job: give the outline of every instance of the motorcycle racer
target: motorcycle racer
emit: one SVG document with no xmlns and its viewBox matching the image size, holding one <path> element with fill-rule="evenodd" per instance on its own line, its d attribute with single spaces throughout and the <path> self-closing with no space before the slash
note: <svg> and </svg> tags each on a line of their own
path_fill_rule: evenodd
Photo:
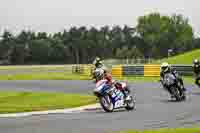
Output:
<svg viewBox="0 0 200 133">
<path fill-rule="evenodd" d="M 196 58 L 193 62 L 193 71 L 195 75 L 195 83 L 199 88 L 200 86 L 200 82 L 199 84 L 200 76 L 200 61 L 197 59 Z"/>
<path fill-rule="evenodd" d="M 123 93 L 125 97 L 125 100 L 128 100 L 128 95 L 130 92 L 130 91 L 129 87 L 125 86 L 125 87 L 121 84 L 123 83 L 118 82 L 114 80 L 113 81 L 112 75 L 108 72 L 107 68 L 103 65 L 102 60 L 98 57 L 97 57 L 94 62 L 93 64 L 95 65 L 95 68 L 93 72 L 93 78 L 95 78 L 96 82 L 95 80 L 96 84 L 99 80 L 105 79 L 107 80 L 107 84 L 111 86 L 113 85 Z"/>
<path fill-rule="evenodd" d="M 164 81 L 165 74 L 171 73 L 176 79 L 176 84 L 180 83 L 179 90 L 180 88 L 180 92 L 185 91 L 186 90 L 184 86 L 183 80 L 182 79 L 176 70 L 170 66 L 167 62 L 165 62 L 161 64 L 161 65 L 160 80 L 164 87 L 165 88 L 168 90 L 172 97 L 173 97 L 172 91 L 164 84 L 163 83 L 163 79 Z"/>
</svg>

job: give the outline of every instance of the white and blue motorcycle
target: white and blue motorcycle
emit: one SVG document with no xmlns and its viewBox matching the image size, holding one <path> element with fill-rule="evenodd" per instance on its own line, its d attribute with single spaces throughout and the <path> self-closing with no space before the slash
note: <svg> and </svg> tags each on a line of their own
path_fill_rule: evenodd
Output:
<svg viewBox="0 0 200 133">
<path fill-rule="evenodd" d="M 135 102 L 136 102 L 135 96 L 128 94 L 128 100 L 125 100 L 124 97 L 125 97 L 121 90 L 117 89 L 115 86 L 111 86 L 106 83 L 108 81 L 103 79 L 103 80 L 98 81 L 96 84 L 96 88 L 94 89 L 94 93 L 99 99 L 100 104 L 103 109 L 107 112 L 113 112 L 114 109 L 120 108 L 124 108 L 128 110 L 132 110 L 136 108 Z M 127 87 L 126 86 L 125 82 L 123 87 Z"/>
</svg>

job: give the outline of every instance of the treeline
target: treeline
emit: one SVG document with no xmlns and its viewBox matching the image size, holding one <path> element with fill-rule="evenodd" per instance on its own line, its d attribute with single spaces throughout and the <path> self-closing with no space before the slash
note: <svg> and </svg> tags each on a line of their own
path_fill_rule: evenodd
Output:
<svg viewBox="0 0 200 133">
<path fill-rule="evenodd" d="M 71 29 L 56 33 L 50 34 L 43 32 L 22 31 L 17 35 L 13 35 L 10 31 L 5 31 L 2 35 L 0 43 L 0 59 L 3 63 L 14 64 L 60 64 L 67 63 L 71 64 L 80 63 L 91 63 L 96 56 L 102 57 L 103 59 L 114 58 L 124 59 L 125 58 L 162 58 L 168 56 L 168 51 L 169 49 L 173 50 L 173 54 L 176 54 L 191 50 L 200 47 L 200 39 L 194 37 L 192 28 L 188 22 L 188 20 L 181 15 L 162 16 L 158 13 L 153 13 L 146 16 L 139 17 L 137 27 L 122 26 L 124 27 L 115 26 L 113 27 L 105 26 L 98 29 L 94 27 L 88 29 L 84 26 L 80 27 L 72 27 Z"/>
</svg>

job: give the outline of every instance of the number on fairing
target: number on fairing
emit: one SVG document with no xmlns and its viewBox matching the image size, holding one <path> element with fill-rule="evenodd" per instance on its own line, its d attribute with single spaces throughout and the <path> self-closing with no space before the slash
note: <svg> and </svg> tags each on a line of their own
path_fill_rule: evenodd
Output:
<svg viewBox="0 0 200 133">
<path fill-rule="evenodd" d="M 115 107 L 117 108 L 123 106 L 123 101 L 122 100 L 118 100 L 117 102 L 116 100 Z"/>
<path fill-rule="evenodd" d="M 112 97 L 116 97 L 119 93 L 118 92 L 115 88 L 112 88 Z"/>
</svg>

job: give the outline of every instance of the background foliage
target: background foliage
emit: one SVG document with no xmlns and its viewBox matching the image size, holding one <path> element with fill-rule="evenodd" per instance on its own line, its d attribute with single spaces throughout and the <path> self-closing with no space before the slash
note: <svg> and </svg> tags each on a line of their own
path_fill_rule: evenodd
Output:
<svg viewBox="0 0 200 133">
<path fill-rule="evenodd" d="M 190 25 L 187 18 L 185 18 L 181 15 L 162 16 L 158 13 L 153 13 L 148 15 L 139 17 L 138 19 L 138 23 L 136 27 L 122 26 L 124 27 L 116 26 L 113 27 L 105 26 L 98 29 L 94 27 L 88 29 L 84 26 L 80 27 L 73 27 L 67 31 L 50 34 L 44 32 L 22 31 L 17 35 L 13 35 L 10 31 L 6 31 L 2 34 L 2 38 L 0 42 L 0 59 L 2 64 L 64 64 L 62 63 L 71 64 L 80 64 L 91 63 L 96 56 L 99 56 L 105 59 L 116 58 L 120 59 L 129 58 L 150 58 L 159 59 L 168 56 L 168 49 L 172 49 L 174 55 L 200 47 L 200 38 L 194 38 L 192 27 Z"/>
</svg>

